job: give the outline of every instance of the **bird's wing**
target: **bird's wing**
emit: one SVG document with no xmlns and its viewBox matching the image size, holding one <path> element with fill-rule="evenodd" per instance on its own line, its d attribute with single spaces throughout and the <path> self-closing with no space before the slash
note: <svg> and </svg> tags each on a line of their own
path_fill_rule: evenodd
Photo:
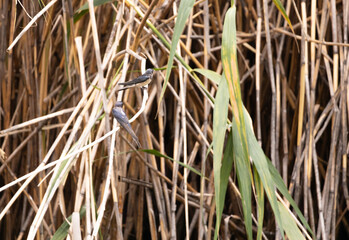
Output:
<svg viewBox="0 0 349 240">
<path fill-rule="evenodd" d="M 121 126 L 132 136 L 133 140 L 137 143 L 138 147 L 141 147 L 140 143 L 137 136 L 136 135 L 133 130 L 126 115 L 123 111 L 118 111 L 114 109 L 112 109 L 112 113 L 113 115 Z"/>
<path fill-rule="evenodd" d="M 131 85 L 146 81 L 148 78 L 149 80 L 149 76 L 147 75 L 142 75 L 132 80 L 127 82 L 119 83 L 119 85 L 125 85 L 123 86 Z"/>
<path fill-rule="evenodd" d="M 129 125 L 129 121 L 124 111 L 120 110 L 122 111 L 113 108 L 112 111 L 113 116 L 114 116 L 119 123 L 123 123 L 124 124 Z"/>
</svg>

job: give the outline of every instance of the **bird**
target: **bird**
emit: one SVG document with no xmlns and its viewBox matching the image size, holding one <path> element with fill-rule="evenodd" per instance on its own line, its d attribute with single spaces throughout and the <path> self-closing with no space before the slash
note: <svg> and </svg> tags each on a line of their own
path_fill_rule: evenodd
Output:
<svg viewBox="0 0 349 240">
<path fill-rule="evenodd" d="M 129 120 L 122 107 L 123 107 L 123 102 L 119 101 L 117 101 L 114 106 L 112 110 L 112 114 L 119 124 L 131 135 L 133 139 L 137 144 L 140 149 L 141 145 L 138 139 L 138 138 L 132 129 L 131 124 L 130 126 Z"/>
<path fill-rule="evenodd" d="M 147 85 L 151 82 L 154 70 L 152 69 L 147 69 L 144 74 L 130 81 L 122 83 L 117 84 L 120 85 L 126 86 L 122 88 L 117 90 L 118 91 L 127 90 L 125 89 L 131 88 L 136 86 L 143 87 Z"/>
</svg>

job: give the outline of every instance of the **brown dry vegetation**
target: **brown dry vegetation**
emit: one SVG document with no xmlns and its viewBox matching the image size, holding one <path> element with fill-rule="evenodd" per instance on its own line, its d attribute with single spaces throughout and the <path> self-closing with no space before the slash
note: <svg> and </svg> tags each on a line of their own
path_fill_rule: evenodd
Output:
<svg viewBox="0 0 349 240">
<path fill-rule="evenodd" d="M 0 191 L 0 239 L 26 239 L 31 226 L 39 229 L 36 236 L 41 239 L 49 239 L 71 214 L 85 208 L 78 223 L 71 224 L 71 233 L 80 231 L 83 237 L 92 234 L 108 239 L 166 239 L 171 236 L 181 239 L 213 238 L 215 215 L 212 156 L 209 147 L 212 141 L 212 105 L 201 89 L 179 62 L 175 62 L 163 101 L 159 105 L 159 98 L 168 60 L 168 49 L 136 12 L 132 1 L 115 1 L 96 7 L 94 17 L 88 11 L 77 13 L 84 1 L 57 1 L 30 25 L 30 20 L 44 8 L 41 1 L 15 1 L 1 0 L 0 5 L 0 74 L 1 78 L 0 105 L 0 188 L 29 173 L 29 178 Z M 279 171 L 295 200 L 318 238 L 349 238 L 348 211 L 349 207 L 347 161 L 348 85 L 349 53 L 348 34 L 349 2 L 345 0 L 309 1 L 283 1 L 294 28 L 294 35 L 273 2 L 237 1 L 237 35 L 239 68 L 243 101 L 253 120 L 256 135 L 265 152 Z M 206 68 L 222 74 L 221 49 L 223 21 L 230 2 L 218 0 L 196 1 L 177 51 L 192 68 Z M 201 177 L 172 161 L 142 152 L 136 152 L 132 138 L 123 130 L 117 132 L 115 137 L 116 122 L 111 120 L 111 109 L 117 98 L 125 103 L 125 110 L 130 119 L 140 108 L 143 96 L 139 88 L 117 93 L 117 82 L 130 80 L 140 74 L 141 63 L 146 57 L 146 66 L 158 69 L 148 90 L 149 96 L 144 112 L 131 124 L 144 148 L 156 150 L 179 161 L 185 161 L 208 178 L 201 187 Z M 236 173 L 234 169 L 229 181 L 220 234 L 224 238 L 246 238 L 239 191 L 236 185 Z M 138 8 L 167 40 L 171 42 L 179 1 L 135 1 Z M 66 171 L 47 206 L 42 206 L 53 176 L 58 176 L 59 162 L 40 172 L 33 171 L 70 153 Z M 275 220 L 267 204 L 264 225 L 264 238 L 275 239 Z M 217 85 L 199 75 L 207 90 L 215 97 Z M 29 27 L 12 48 L 8 49 L 25 26 Z M 189 224 L 185 220 L 185 201 L 189 204 Z M 108 133 L 113 133 L 100 142 L 94 142 Z M 98 223 L 97 213 L 103 216 Z M 43 222 L 36 219 L 41 213 Z M 75 40 L 81 36 L 81 43 Z M 39 121 L 29 121 L 40 117 Z"/>
</svg>

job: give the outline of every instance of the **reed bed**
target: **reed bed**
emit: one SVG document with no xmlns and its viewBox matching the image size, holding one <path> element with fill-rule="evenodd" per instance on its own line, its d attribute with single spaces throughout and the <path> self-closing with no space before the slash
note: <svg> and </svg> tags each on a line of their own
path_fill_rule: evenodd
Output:
<svg viewBox="0 0 349 240">
<path fill-rule="evenodd" d="M 180 34 L 172 69 L 167 66 L 176 23 L 180 20 L 179 1 L 96 1 L 94 9 L 91 1 L 6 1 L 1 1 L 0 62 L 1 89 L 0 95 L 0 239 L 62 239 L 68 236 L 73 239 L 213 239 L 217 218 L 216 209 L 212 144 L 214 140 L 213 111 L 219 106 L 214 104 L 219 83 L 196 69 L 209 69 L 223 75 L 222 50 L 223 23 L 231 2 L 218 0 L 196 1 L 185 22 L 184 31 Z M 303 233 L 302 237 L 324 239 L 349 239 L 348 211 L 349 207 L 347 159 L 348 139 L 347 131 L 349 50 L 348 35 L 349 1 L 292 1 L 288 0 L 283 3 L 292 25 L 288 25 L 277 6 L 272 1 L 236 1 L 236 38 L 242 100 L 251 117 L 256 139 L 277 170 L 310 226 L 314 235 Z M 244 239 L 250 237 L 246 231 L 240 189 L 237 183 L 237 172 L 234 164 L 229 178 L 219 233 L 221 239 Z M 269 203 L 265 204 L 262 236 L 257 235 L 257 212 L 258 190 L 253 189 L 252 210 L 253 238 L 282 239 Z M 141 144 L 139 149 L 127 132 L 118 125 L 111 112 L 116 101 L 123 101 L 124 109 Z M 151 84 L 146 89 L 134 88 L 119 92 L 120 83 L 134 79 L 143 73 L 147 67 L 155 70 Z M 232 119 L 234 109 L 230 106 L 227 118 Z"/>
</svg>

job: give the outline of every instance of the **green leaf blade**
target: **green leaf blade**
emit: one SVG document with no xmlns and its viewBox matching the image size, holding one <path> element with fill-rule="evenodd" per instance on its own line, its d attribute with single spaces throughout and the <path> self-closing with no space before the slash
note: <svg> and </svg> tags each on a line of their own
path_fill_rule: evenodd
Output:
<svg viewBox="0 0 349 240">
<path fill-rule="evenodd" d="M 181 1 L 179 6 L 177 18 L 174 30 L 173 35 L 170 52 L 169 59 L 168 61 L 166 74 L 163 87 L 160 95 L 159 102 L 160 103 L 161 102 L 165 92 L 171 71 L 176 50 L 177 45 L 180 38 L 180 36 L 183 31 L 186 22 L 192 9 L 195 2 L 195 0 L 188 0 L 184 1 Z"/>
<path fill-rule="evenodd" d="M 251 218 L 252 211 L 251 207 L 252 203 L 251 187 L 252 185 L 251 176 L 250 163 L 247 161 L 245 161 L 244 151 L 241 142 L 240 136 L 238 132 L 238 128 L 236 123 L 234 120 L 232 129 L 233 137 L 233 142 L 234 162 L 236 166 L 236 170 L 238 179 L 238 183 L 241 194 L 241 198 L 242 202 L 244 218 L 245 227 L 247 232 L 248 239 L 253 239 L 252 230 L 252 216 Z"/>
<path fill-rule="evenodd" d="M 257 234 L 257 240 L 261 240 L 262 238 L 263 223 L 264 213 L 264 193 L 263 184 L 255 167 L 254 168 L 254 175 L 257 203 L 257 210 L 258 216 L 257 214 L 258 219 Z"/>
<path fill-rule="evenodd" d="M 282 218 L 285 231 L 287 235 L 290 240 L 305 240 L 305 238 L 297 226 L 297 225 L 295 221 L 290 214 L 288 210 L 282 203 L 278 201 L 278 207 Z"/>
<path fill-rule="evenodd" d="M 272 178 L 268 168 L 268 161 L 263 151 L 258 143 L 253 131 L 251 122 L 248 122 L 250 119 L 249 115 L 246 109 L 244 109 L 245 119 L 247 121 L 245 122 L 248 142 L 249 147 L 254 150 L 249 152 L 251 157 L 254 165 L 259 175 L 264 187 L 264 189 L 269 200 L 269 202 L 272 208 L 282 236 L 284 235 L 282 221 L 279 210 L 277 204 L 275 189 L 275 185 Z"/>
<path fill-rule="evenodd" d="M 222 79 L 221 75 L 211 70 L 206 69 L 202 69 L 196 68 L 197 69 L 193 69 L 193 71 L 197 72 L 203 75 L 208 78 L 211 82 L 217 85 L 221 82 L 221 77 Z M 228 96 L 229 98 L 229 95 Z"/>
<path fill-rule="evenodd" d="M 218 90 L 216 95 L 215 104 L 213 115 L 213 153 L 214 182 L 215 189 L 216 209 L 217 215 L 215 235 L 216 237 L 218 234 L 220 223 L 224 205 L 224 199 L 227 185 L 227 181 L 229 177 L 230 171 L 227 173 L 225 172 L 223 173 L 224 168 L 230 168 L 231 171 L 232 163 L 232 157 L 230 162 L 228 156 L 232 156 L 232 140 L 228 141 L 226 148 L 226 152 L 222 162 L 222 157 L 225 137 L 226 133 L 226 125 L 228 114 L 229 98 L 229 94 L 226 79 L 222 75 Z"/>
</svg>

